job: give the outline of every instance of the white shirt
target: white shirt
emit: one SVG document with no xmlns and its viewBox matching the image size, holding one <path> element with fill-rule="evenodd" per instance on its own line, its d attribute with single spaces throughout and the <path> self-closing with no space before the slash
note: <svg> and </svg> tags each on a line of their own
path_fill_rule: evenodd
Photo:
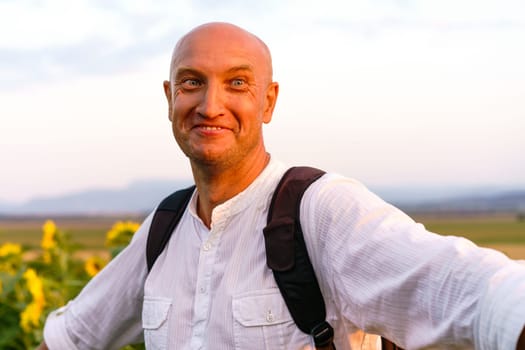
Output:
<svg viewBox="0 0 525 350">
<path fill-rule="evenodd" d="M 360 328 L 368 333 L 381 334 L 407 349 L 417 349 L 440 343 L 443 348 L 514 349 L 519 335 L 525 323 L 525 267 L 493 250 L 480 248 L 462 238 L 434 235 L 397 209 L 381 200 L 356 181 L 334 174 L 326 174 L 306 191 L 301 204 L 301 222 L 308 250 L 327 305 L 327 319 L 335 329 L 335 343 L 338 350 L 362 348 L 360 344 L 376 342 L 355 332 Z M 263 234 L 269 203 L 274 190 L 286 167 L 274 159 L 246 190 L 213 210 L 211 230 L 197 216 L 195 194 L 164 251 L 148 275 L 145 256 L 146 239 L 152 215 L 148 216 L 128 247 L 88 284 L 76 299 L 47 317 L 44 333 L 49 349 L 117 349 L 126 344 L 145 340 L 148 349 L 206 349 L 210 350 L 243 349 L 311 349 L 311 339 L 295 326 L 266 262 Z"/>
</svg>

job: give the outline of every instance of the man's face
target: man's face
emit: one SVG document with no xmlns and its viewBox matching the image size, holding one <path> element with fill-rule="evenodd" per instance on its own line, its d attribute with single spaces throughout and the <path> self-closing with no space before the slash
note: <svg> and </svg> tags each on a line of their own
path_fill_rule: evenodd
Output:
<svg viewBox="0 0 525 350">
<path fill-rule="evenodd" d="M 271 82 L 271 69 L 269 56 L 261 42 L 244 32 L 232 27 L 216 25 L 199 29 L 189 34 L 179 43 L 173 58 L 170 82 L 165 82 L 165 89 L 170 107 L 170 116 L 174 135 L 180 147 L 193 163 L 208 165 L 222 165 L 231 166 L 243 161 L 252 161 L 258 157 L 266 157 L 262 135 L 262 123 L 270 122 L 278 90 L 277 84 Z"/>
</svg>

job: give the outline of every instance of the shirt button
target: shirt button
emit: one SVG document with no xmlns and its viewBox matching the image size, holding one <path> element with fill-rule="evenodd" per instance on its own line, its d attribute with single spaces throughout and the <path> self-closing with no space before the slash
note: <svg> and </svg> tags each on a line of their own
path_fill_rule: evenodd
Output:
<svg viewBox="0 0 525 350">
<path fill-rule="evenodd" d="M 208 242 L 206 242 L 203 247 L 204 251 L 209 251 L 211 247 L 211 244 Z"/>
<path fill-rule="evenodd" d="M 266 318 L 267 322 L 272 323 L 274 320 L 274 316 L 271 310 L 268 310 L 266 316 Z"/>
<path fill-rule="evenodd" d="M 201 293 L 205 293 L 206 292 L 206 288 L 204 287 L 200 287 L 200 289 L 199 289 Z"/>
</svg>

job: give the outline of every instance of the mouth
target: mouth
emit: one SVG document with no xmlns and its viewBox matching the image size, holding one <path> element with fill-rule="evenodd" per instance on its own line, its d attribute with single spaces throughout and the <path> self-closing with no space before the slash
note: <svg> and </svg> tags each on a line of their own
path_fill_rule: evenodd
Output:
<svg viewBox="0 0 525 350">
<path fill-rule="evenodd" d="M 193 128 L 196 129 L 203 131 L 208 131 L 212 132 L 215 131 L 227 130 L 231 129 L 223 125 L 211 124 L 213 125 L 207 124 L 195 124 L 194 123 Z"/>
<path fill-rule="evenodd" d="M 196 127 L 206 131 L 216 131 L 224 129 L 223 127 L 217 126 L 212 126 L 200 125 Z"/>
<path fill-rule="evenodd" d="M 201 124 L 197 125 L 194 125 L 192 129 L 202 135 L 211 136 L 217 136 L 222 135 L 227 131 L 232 129 L 227 128 L 227 127 L 219 125 L 206 125 Z"/>
</svg>

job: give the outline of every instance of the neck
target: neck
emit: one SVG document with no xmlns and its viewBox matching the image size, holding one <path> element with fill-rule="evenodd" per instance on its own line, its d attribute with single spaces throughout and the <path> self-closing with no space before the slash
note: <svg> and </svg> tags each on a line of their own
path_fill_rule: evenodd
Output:
<svg viewBox="0 0 525 350">
<path fill-rule="evenodd" d="M 240 166 L 231 166 L 223 168 L 219 166 L 207 165 L 199 165 L 192 163 L 192 170 L 198 191 L 197 213 L 208 229 L 211 225 L 211 218 L 213 209 L 243 191 L 255 180 L 268 164 L 271 156 L 265 152 L 263 157 L 259 157 L 253 162 L 244 161 Z"/>
</svg>

